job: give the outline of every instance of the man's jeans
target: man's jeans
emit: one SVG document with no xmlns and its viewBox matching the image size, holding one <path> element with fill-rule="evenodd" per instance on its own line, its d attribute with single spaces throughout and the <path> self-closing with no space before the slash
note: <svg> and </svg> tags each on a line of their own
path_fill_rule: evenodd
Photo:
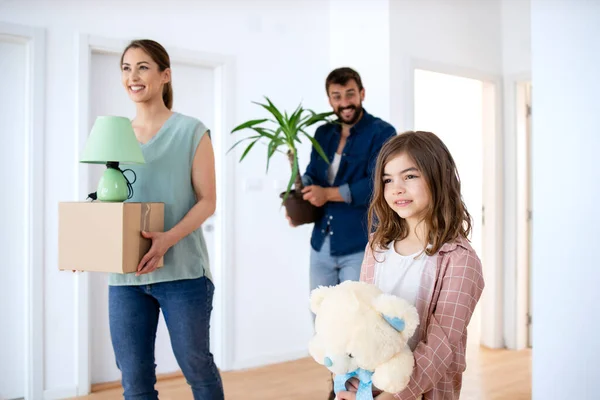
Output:
<svg viewBox="0 0 600 400">
<path fill-rule="evenodd" d="M 310 263 L 310 289 L 311 291 L 319 286 L 333 286 L 347 280 L 359 281 L 360 273 L 362 263 L 364 256 L 364 251 L 342 256 L 330 256 L 330 243 L 329 236 L 327 236 L 320 251 L 318 252 L 311 248 Z"/>
<path fill-rule="evenodd" d="M 121 372 L 125 400 L 158 400 L 158 393 L 154 387 L 156 382 L 155 365 L 155 341 L 160 309 L 162 309 L 176 359 L 193 393 L 194 400 L 224 400 L 221 377 L 210 352 L 209 339 L 209 326 L 214 290 L 214 285 L 207 277 L 197 279 L 183 280 L 138 286 L 109 286 L 109 316 L 111 337 L 117 365 Z"/>
</svg>

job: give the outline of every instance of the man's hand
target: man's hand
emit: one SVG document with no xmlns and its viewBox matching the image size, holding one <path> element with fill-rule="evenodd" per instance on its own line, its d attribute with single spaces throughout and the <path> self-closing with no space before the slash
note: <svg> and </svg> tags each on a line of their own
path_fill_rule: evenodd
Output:
<svg viewBox="0 0 600 400">
<path fill-rule="evenodd" d="M 322 207 L 328 200 L 328 194 L 326 189 L 320 186 L 315 185 L 311 185 L 305 187 L 302 191 L 304 200 L 309 201 L 313 205 L 317 207 Z"/>
</svg>

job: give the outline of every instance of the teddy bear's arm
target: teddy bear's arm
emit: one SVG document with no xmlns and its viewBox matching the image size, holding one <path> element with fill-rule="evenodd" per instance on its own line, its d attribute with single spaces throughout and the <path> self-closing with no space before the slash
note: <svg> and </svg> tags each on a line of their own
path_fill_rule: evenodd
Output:
<svg viewBox="0 0 600 400">
<path fill-rule="evenodd" d="M 408 384 L 413 371 L 414 363 L 414 358 L 409 348 L 405 347 L 406 348 L 388 361 L 378 366 L 375 370 L 372 379 L 374 386 L 388 393 L 397 393 L 403 390 Z"/>
</svg>

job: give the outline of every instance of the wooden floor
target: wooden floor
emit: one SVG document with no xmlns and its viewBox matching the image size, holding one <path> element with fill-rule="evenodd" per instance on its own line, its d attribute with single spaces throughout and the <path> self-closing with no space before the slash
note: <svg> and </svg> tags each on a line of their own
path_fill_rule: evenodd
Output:
<svg viewBox="0 0 600 400">
<path fill-rule="evenodd" d="M 226 400 L 268 400 L 272 399 L 301 400 L 315 400 L 326 399 L 330 383 L 330 375 L 327 370 L 309 358 L 245 371 L 222 372 Z M 531 350 L 520 351 L 492 350 L 482 348 L 479 352 L 473 352 L 469 358 L 467 370 L 464 376 L 461 400 L 520 400 L 531 399 Z M 157 388 L 161 400 L 193 400 L 189 387 L 181 376 L 158 380 Z M 120 387 L 110 389 L 110 385 L 104 385 L 104 389 L 83 397 L 75 398 L 81 400 L 111 400 L 122 399 L 122 391 Z"/>
</svg>

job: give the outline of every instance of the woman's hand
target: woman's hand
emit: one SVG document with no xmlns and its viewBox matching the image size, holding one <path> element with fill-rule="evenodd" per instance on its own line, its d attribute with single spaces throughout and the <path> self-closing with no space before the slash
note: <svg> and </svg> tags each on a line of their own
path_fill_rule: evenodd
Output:
<svg viewBox="0 0 600 400">
<path fill-rule="evenodd" d="M 151 239 L 152 241 L 151 247 L 141 260 L 137 269 L 136 276 L 138 276 L 152 272 L 158 267 L 159 260 L 161 259 L 170 247 L 172 247 L 175 243 L 171 235 L 167 232 L 148 232 L 142 231 L 142 235 L 144 238 Z"/>
</svg>

